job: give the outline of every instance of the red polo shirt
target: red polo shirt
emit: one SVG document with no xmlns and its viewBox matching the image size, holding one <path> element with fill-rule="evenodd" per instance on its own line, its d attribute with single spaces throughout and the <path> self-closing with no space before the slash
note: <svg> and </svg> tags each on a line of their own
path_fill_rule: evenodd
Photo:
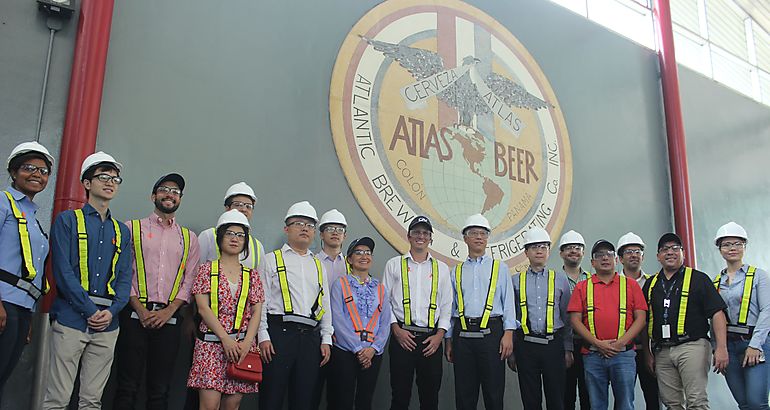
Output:
<svg viewBox="0 0 770 410">
<path fill-rule="evenodd" d="M 578 283 L 573 291 L 568 307 L 567 312 L 581 312 L 583 324 L 589 330 L 587 310 L 587 280 L 592 281 L 594 290 L 594 322 L 597 338 L 601 340 L 617 340 L 619 321 L 620 289 L 620 278 L 616 272 L 610 283 L 603 283 L 595 273 L 589 279 Z M 627 305 L 626 320 L 626 331 L 630 328 L 633 322 L 633 312 L 637 310 L 647 311 L 647 305 L 641 289 L 637 282 L 632 279 L 626 279 L 626 301 Z M 589 352 L 584 346 L 581 351 L 584 355 Z"/>
</svg>

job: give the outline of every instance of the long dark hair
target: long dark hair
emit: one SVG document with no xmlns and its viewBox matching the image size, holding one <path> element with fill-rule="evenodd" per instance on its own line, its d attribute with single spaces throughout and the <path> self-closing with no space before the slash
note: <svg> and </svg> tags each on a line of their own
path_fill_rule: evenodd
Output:
<svg viewBox="0 0 770 410">
<path fill-rule="evenodd" d="M 245 257 L 248 258 L 249 254 L 249 228 L 240 224 L 232 223 L 228 223 L 222 225 L 216 229 L 216 242 L 219 248 L 222 249 L 225 237 L 225 233 L 230 227 L 235 225 L 239 226 L 243 228 L 246 235 L 243 247 L 239 253 L 245 253 Z"/>
</svg>

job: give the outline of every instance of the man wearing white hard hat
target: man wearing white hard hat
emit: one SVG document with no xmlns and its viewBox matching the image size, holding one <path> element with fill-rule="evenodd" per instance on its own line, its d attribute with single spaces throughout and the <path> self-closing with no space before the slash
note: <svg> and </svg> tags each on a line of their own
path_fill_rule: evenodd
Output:
<svg viewBox="0 0 770 410">
<path fill-rule="evenodd" d="M 559 255 L 563 261 L 563 273 L 568 279 L 571 293 L 578 283 L 589 278 L 591 274 L 583 270 L 581 264 L 584 255 L 585 241 L 582 235 L 574 230 L 570 230 L 562 235 L 559 242 Z M 579 397 L 581 409 L 590 408 L 589 394 L 586 385 L 582 354 L 573 354 L 574 364 L 566 370 L 564 405 L 566 410 L 574 410 L 576 401 Z M 577 349 L 579 350 L 583 342 L 579 335 L 575 332 L 573 339 L 573 352 Z"/>
<path fill-rule="evenodd" d="M 3 388 L 17 363 L 22 353 L 30 327 L 32 313 L 35 309 L 37 300 L 41 297 L 44 289 L 44 275 L 45 261 L 49 251 L 48 237 L 35 216 L 40 206 L 33 201 L 35 196 L 46 188 L 54 159 L 45 147 L 34 141 L 18 144 L 8 157 L 7 168 L 11 181 L 0 199 L 0 272 L 0 355 L 0 403 Z"/>
<path fill-rule="evenodd" d="M 546 407 L 550 410 L 561 410 L 564 406 L 564 384 L 566 369 L 573 364 L 573 352 L 572 331 L 567 310 L 570 297 L 569 282 L 565 275 L 558 275 L 555 270 L 545 267 L 550 253 L 551 240 L 547 230 L 535 226 L 524 233 L 524 242 L 525 254 L 531 264 L 526 271 L 514 274 L 512 278 L 518 319 L 520 326 L 516 333 L 516 352 L 508 360 L 508 366 L 517 372 L 524 410 L 542 409 L 543 390 L 546 397 Z"/>
<path fill-rule="evenodd" d="M 461 410 L 476 410 L 480 387 L 483 392 L 484 408 L 502 410 L 505 385 L 505 362 L 513 351 L 513 333 L 516 328 L 513 288 L 508 267 L 505 263 L 486 254 L 486 250 L 491 229 L 489 222 L 481 213 L 467 218 L 461 231 L 468 250 L 468 258 L 454 268 L 450 276 L 453 289 L 453 311 L 452 328 L 446 337 L 445 348 L 447 360 L 454 364 L 456 409 Z"/>
<path fill-rule="evenodd" d="M 391 323 L 392 338 L 389 346 L 391 394 L 391 410 L 409 408 L 415 373 L 421 409 L 437 409 L 442 376 L 443 348 L 442 342 L 445 334 L 451 327 L 452 292 L 448 266 L 434 257 L 429 251 L 433 231 L 431 221 L 426 216 L 416 216 L 410 222 L 407 232 L 410 249 L 406 255 L 393 257 L 386 264 L 383 281 L 392 310 Z"/>
<path fill-rule="evenodd" d="M 117 195 L 122 179 L 119 174 L 123 166 L 105 152 L 98 152 L 87 157 L 81 167 L 81 180 L 89 202 L 81 209 L 63 211 L 54 221 L 52 232 L 53 271 L 58 291 L 50 312 L 52 326 L 50 369 L 43 409 L 65 409 L 68 405 L 80 365 L 79 409 L 100 409 L 103 389 L 109 377 L 118 330 L 118 314 L 128 302 L 132 278 L 130 242 L 132 237 L 127 227 L 112 216 L 109 209 L 110 201 Z"/>
<path fill-rule="evenodd" d="M 259 396 L 259 408 L 267 410 L 283 408 L 284 395 L 289 394 L 289 408 L 301 410 L 312 408 L 314 393 L 320 367 L 326 365 L 330 358 L 333 331 L 331 318 L 328 280 L 322 264 L 309 249 L 313 241 L 318 218 L 314 208 L 307 200 L 293 204 L 288 210 L 284 220 L 287 242 L 279 249 L 266 256 L 262 275 L 266 298 L 259 330 L 260 347 L 265 364 L 264 379 Z"/>
<path fill-rule="evenodd" d="M 632 232 L 628 232 L 619 238 L 617 245 L 618 258 L 622 266 L 622 274 L 627 277 L 633 279 L 643 288 L 646 282 L 651 276 L 643 271 L 642 266 L 645 245 L 642 238 Z M 640 384 L 645 400 L 647 410 L 658 410 L 660 407 L 660 402 L 656 377 L 648 368 L 645 363 L 643 344 L 643 337 L 640 333 L 634 340 L 637 352 L 636 359 L 636 369 Z"/>
<path fill-rule="evenodd" d="M 120 333 L 116 347 L 117 387 L 112 409 L 134 409 L 141 384 L 146 383 L 146 409 L 168 409 L 168 393 L 181 336 L 179 309 L 191 301 L 191 289 L 198 269 L 199 249 L 195 233 L 177 223 L 176 212 L 181 204 L 185 185 L 185 179 L 179 173 L 170 173 L 160 177 L 154 184 L 149 198 L 155 207 L 149 217 L 127 221 L 131 233 L 133 261 L 133 278 L 129 304 L 120 314 Z"/>
</svg>

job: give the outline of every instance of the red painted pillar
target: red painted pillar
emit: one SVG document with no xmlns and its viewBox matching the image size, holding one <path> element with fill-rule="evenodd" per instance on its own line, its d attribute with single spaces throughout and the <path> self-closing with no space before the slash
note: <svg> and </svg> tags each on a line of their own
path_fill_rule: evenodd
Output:
<svg viewBox="0 0 770 410">
<path fill-rule="evenodd" d="M 675 231 L 682 239 L 685 252 L 685 263 L 689 266 L 695 266 L 695 247 L 692 212 L 686 151 L 686 143 L 681 108 L 677 64 L 675 54 L 673 32 L 669 0 L 653 0 L 653 17 L 657 39 L 657 49 L 660 65 L 666 125 L 669 163 L 670 170 Z"/>
<path fill-rule="evenodd" d="M 81 207 L 86 201 L 84 191 L 80 182 L 80 167 L 84 158 L 95 151 L 106 64 L 114 4 L 114 0 L 82 0 L 79 17 L 64 127 L 59 158 L 52 221 L 62 211 Z M 50 292 L 43 301 L 42 310 L 47 313 L 54 296 L 54 292 Z M 49 280 L 53 286 L 53 279 L 49 273 Z"/>
</svg>

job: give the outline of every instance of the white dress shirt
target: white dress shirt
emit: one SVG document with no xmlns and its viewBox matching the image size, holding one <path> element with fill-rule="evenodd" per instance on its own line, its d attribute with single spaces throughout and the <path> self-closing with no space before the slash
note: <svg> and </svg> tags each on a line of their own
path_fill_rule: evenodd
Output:
<svg viewBox="0 0 770 410">
<path fill-rule="evenodd" d="M 309 250 L 303 255 L 298 254 L 286 243 L 281 249 L 286 269 L 286 275 L 293 308 L 293 314 L 309 317 L 313 316 L 311 310 L 317 299 L 319 293 L 317 271 L 313 253 Z M 258 335 L 258 342 L 270 340 L 268 330 L 267 315 L 285 315 L 279 277 L 277 271 L 276 257 L 272 252 L 263 257 L 264 272 L 260 272 L 265 295 Z M 320 323 L 320 332 L 323 344 L 332 344 L 332 337 L 333 333 L 330 294 L 327 275 L 322 266 L 323 276 L 323 288 L 322 305 L 325 311 Z"/>
</svg>

